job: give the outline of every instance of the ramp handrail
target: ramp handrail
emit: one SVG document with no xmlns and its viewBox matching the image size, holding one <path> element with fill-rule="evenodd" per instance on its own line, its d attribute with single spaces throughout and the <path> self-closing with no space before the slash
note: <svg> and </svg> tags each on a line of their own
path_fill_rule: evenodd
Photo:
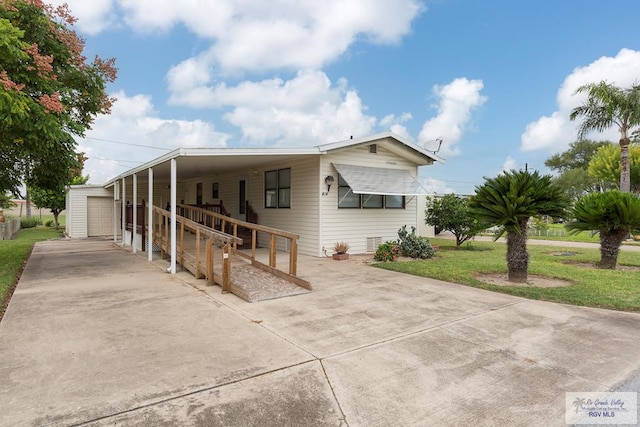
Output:
<svg viewBox="0 0 640 427">
<path fill-rule="evenodd" d="M 288 274 L 295 277 L 297 273 L 297 256 L 299 235 L 297 234 L 274 228 L 240 220 L 203 209 L 183 204 L 178 205 L 179 210 L 184 217 L 191 218 L 196 218 L 205 217 L 204 224 L 220 224 L 220 231 L 225 231 L 230 228 L 229 234 L 235 237 L 238 237 L 238 227 L 243 227 L 249 229 L 252 235 L 252 246 L 250 255 L 237 251 L 237 243 L 233 243 L 233 249 L 240 256 L 250 259 L 253 265 L 259 264 L 270 269 L 276 269 L 277 261 L 277 238 L 282 238 L 289 241 L 289 269 Z M 269 262 L 268 266 L 260 262 L 256 258 L 256 245 L 258 232 L 267 234 L 269 243 Z"/>
<path fill-rule="evenodd" d="M 217 281 L 221 286 L 223 292 L 230 292 L 231 264 L 232 248 L 244 242 L 240 238 L 202 225 L 185 217 L 177 216 L 178 233 L 176 240 L 177 261 L 184 269 L 185 265 L 185 257 L 191 255 L 186 253 L 184 242 L 185 231 L 195 234 L 196 240 L 196 248 L 193 263 L 195 277 L 200 279 L 203 275 L 210 285 Z M 169 211 L 153 206 L 154 226 L 152 231 L 154 244 L 158 245 L 163 256 L 170 251 L 170 233 L 171 215 Z M 214 271 L 215 263 L 215 247 L 222 248 L 222 276 L 217 278 Z M 201 240 L 205 240 L 206 249 L 204 261 L 201 255 Z"/>
</svg>

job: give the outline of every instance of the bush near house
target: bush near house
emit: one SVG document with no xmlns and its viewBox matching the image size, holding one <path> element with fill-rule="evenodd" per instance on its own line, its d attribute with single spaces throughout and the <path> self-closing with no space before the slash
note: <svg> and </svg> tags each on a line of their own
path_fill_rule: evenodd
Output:
<svg viewBox="0 0 640 427">
<path fill-rule="evenodd" d="M 395 261 L 400 253 L 400 250 L 397 243 L 393 241 L 387 241 L 379 246 L 376 251 L 374 255 L 374 260 L 382 262 Z"/>
<path fill-rule="evenodd" d="M 424 237 L 416 235 L 416 227 L 411 226 L 411 234 L 406 229 L 406 224 L 398 230 L 398 236 L 399 238 L 397 242 L 401 255 L 413 258 L 428 259 L 434 256 L 435 252 L 428 239 Z"/>
</svg>

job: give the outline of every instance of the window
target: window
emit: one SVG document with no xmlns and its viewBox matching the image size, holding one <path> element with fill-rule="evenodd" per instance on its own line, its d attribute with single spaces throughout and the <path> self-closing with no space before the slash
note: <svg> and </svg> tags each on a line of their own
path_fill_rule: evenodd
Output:
<svg viewBox="0 0 640 427">
<path fill-rule="evenodd" d="M 265 171 L 265 208 L 291 208 L 291 169 L 289 168 L 269 171 Z"/>
<path fill-rule="evenodd" d="M 405 196 L 391 195 L 386 195 L 385 198 L 385 208 L 390 209 L 404 209 L 405 207 Z"/>
<path fill-rule="evenodd" d="M 212 199 L 218 199 L 219 197 L 219 183 L 213 183 L 212 186 Z"/>
<path fill-rule="evenodd" d="M 338 208 L 360 208 L 360 195 L 354 194 L 351 190 L 351 188 L 348 184 L 342 177 L 339 173 L 338 176 Z"/>
<path fill-rule="evenodd" d="M 338 208 L 345 208 L 379 209 L 405 209 L 405 196 L 395 195 L 358 194 L 353 193 L 348 183 L 338 173 Z"/>
</svg>

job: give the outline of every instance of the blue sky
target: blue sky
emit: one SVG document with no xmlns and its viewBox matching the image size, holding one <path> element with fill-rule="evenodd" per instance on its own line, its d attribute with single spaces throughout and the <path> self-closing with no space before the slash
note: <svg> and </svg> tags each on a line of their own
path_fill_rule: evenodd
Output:
<svg viewBox="0 0 640 427">
<path fill-rule="evenodd" d="M 86 56 L 116 57 L 120 75 L 108 91 L 118 99 L 110 116 L 101 116 L 78 147 L 89 156 L 85 170 L 97 184 L 176 147 L 230 147 L 311 146 L 390 130 L 434 150 L 436 137 L 445 140 L 440 154 L 447 162 L 421 169 L 420 176 L 432 192 L 468 194 L 488 176 L 494 176 L 506 169 L 527 167 L 547 172 L 543 161 L 575 140 L 576 124 L 568 121 L 568 113 L 583 100 L 572 94 L 579 85 L 604 79 L 625 87 L 640 80 L 640 30 L 636 21 L 640 13 L 640 2 L 629 0 L 596 1 L 592 0 L 481 1 L 473 0 L 336 0 L 310 1 L 278 0 L 181 0 L 66 0 L 78 21 L 75 28 L 86 40 Z M 593 138 L 617 139 L 614 131 Z"/>
</svg>

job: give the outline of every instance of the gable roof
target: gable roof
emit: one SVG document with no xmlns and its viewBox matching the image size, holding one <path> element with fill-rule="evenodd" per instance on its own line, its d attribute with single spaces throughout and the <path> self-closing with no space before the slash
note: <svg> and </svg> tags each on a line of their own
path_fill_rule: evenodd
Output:
<svg viewBox="0 0 640 427">
<path fill-rule="evenodd" d="M 431 164 L 435 161 L 444 163 L 444 160 L 432 152 L 390 131 L 380 133 L 358 138 L 351 138 L 347 140 L 318 145 L 318 149 L 324 152 L 345 148 L 361 145 L 367 145 L 372 144 L 386 140 L 392 142 L 388 147 L 398 155 L 412 159 L 419 165 L 426 165 Z"/>
</svg>

